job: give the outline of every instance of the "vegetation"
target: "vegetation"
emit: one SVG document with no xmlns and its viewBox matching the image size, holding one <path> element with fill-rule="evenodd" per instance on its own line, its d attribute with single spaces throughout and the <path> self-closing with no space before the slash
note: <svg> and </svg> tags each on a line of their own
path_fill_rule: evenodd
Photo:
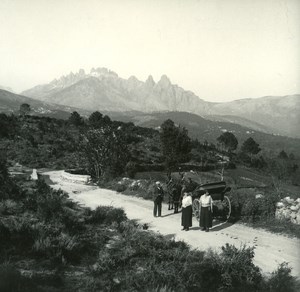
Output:
<svg viewBox="0 0 300 292">
<path fill-rule="evenodd" d="M 236 150 L 238 145 L 238 141 L 234 134 L 230 132 L 226 132 L 222 134 L 217 138 L 217 141 L 222 144 L 225 150 L 229 152 Z"/>
<path fill-rule="evenodd" d="M 227 244 L 223 247 L 221 252 L 191 250 L 184 242 L 171 240 L 144 229 L 137 222 L 128 220 L 123 210 L 104 205 L 94 210 L 81 207 L 68 199 L 68 195 L 59 190 L 52 190 L 42 179 L 35 182 L 22 179 L 16 180 L 10 178 L 9 184 L 15 185 L 11 190 L 7 190 L 0 200 L 0 291 L 151 291 L 271 291 L 282 291 L 283 287 L 282 283 L 289 283 L 289 291 L 296 291 L 299 283 L 291 275 L 289 265 L 283 264 L 273 273 L 270 279 L 264 278 L 260 270 L 253 263 L 254 249 L 243 246 L 239 249 Z M 8 184 L 6 163 L 2 162 L 1 171 L 5 179 L 1 181 L 1 186 Z"/>
<path fill-rule="evenodd" d="M 162 155 L 164 156 L 165 160 L 166 167 L 169 172 L 177 169 L 180 162 L 184 162 L 189 160 L 188 154 L 190 153 L 191 148 L 190 139 L 188 133 L 186 129 L 179 126 L 177 127 L 172 120 L 168 119 L 161 126 L 161 131 L 160 135 L 161 147 Z"/>
<path fill-rule="evenodd" d="M 192 251 L 182 242 L 169 241 L 143 229 L 138 223 L 127 220 L 124 210 L 105 206 L 92 210 L 81 207 L 68 199 L 68 195 L 61 191 L 52 190 L 42 179 L 34 183 L 18 176 L 11 178 L 6 162 L 0 159 L 0 290 L 17 291 L 139 291 L 146 287 L 149 291 L 218 291 L 283 291 L 282 282 L 290 283 L 291 291 L 296 291 L 297 283 L 290 273 L 290 268 L 283 263 L 269 279 L 265 279 L 258 268 L 253 263 L 253 250 L 245 247 L 238 249 L 228 245 L 224 246 L 221 253 Z M 33 168 L 69 169 L 90 174 L 99 185 L 116 189 L 124 193 L 137 195 L 150 200 L 153 186 L 157 179 L 164 181 L 170 172 L 179 173 L 194 171 L 198 183 L 220 180 L 221 176 L 231 186 L 232 220 L 239 220 L 277 232 L 283 232 L 300 237 L 300 227 L 281 221 L 275 221 L 276 203 L 286 195 L 296 196 L 299 191 L 299 158 L 292 153 L 283 151 L 272 153 L 265 150 L 251 137 L 239 142 L 232 133 L 224 133 L 217 139 L 218 145 L 204 141 L 192 140 L 184 127 L 176 126 L 172 120 L 164 121 L 160 130 L 138 127 L 133 124 L 114 121 L 98 112 L 94 112 L 87 120 L 74 111 L 68 121 L 30 116 L 28 112 L 18 116 L 0 114 L 0 150 L 10 166 L 18 163 Z M 125 175 L 131 178 L 119 178 Z"/>
<path fill-rule="evenodd" d="M 29 114 L 29 113 L 31 110 L 30 105 L 26 103 L 20 105 L 20 109 L 19 112 L 21 116 L 25 116 L 25 115 Z"/>
</svg>

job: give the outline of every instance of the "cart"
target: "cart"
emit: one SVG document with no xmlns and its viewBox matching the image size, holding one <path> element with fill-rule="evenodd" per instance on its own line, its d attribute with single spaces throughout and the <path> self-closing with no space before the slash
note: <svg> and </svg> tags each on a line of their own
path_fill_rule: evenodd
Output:
<svg viewBox="0 0 300 292">
<path fill-rule="evenodd" d="M 205 190 L 207 190 L 211 196 L 213 201 L 213 217 L 224 220 L 228 220 L 230 216 L 231 212 L 231 204 L 230 200 L 226 194 L 230 192 L 231 188 L 227 186 L 225 181 L 220 181 L 217 182 L 202 184 L 195 188 L 196 189 L 192 192 L 193 202 L 192 209 L 193 207 L 193 213 L 196 219 L 199 221 L 200 215 L 200 205 L 199 198 L 203 195 Z"/>
</svg>

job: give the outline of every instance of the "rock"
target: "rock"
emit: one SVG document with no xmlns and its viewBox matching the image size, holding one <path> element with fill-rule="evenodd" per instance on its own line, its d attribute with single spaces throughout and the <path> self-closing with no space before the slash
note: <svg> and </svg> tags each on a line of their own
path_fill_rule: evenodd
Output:
<svg viewBox="0 0 300 292">
<path fill-rule="evenodd" d="M 295 205 L 297 206 L 292 206 L 291 205 L 290 210 L 294 211 L 298 211 L 300 207 L 299 205 Z"/>
<path fill-rule="evenodd" d="M 297 214 L 295 221 L 296 221 L 296 224 L 300 225 L 300 214 Z"/>
<path fill-rule="evenodd" d="M 280 202 L 277 202 L 276 207 L 279 208 L 283 208 L 284 207 L 284 203 Z"/>
<path fill-rule="evenodd" d="M 33 169 L 33 171 L 30 177 L 32 180 L 38 180 L 37 170 L 35 169 Z"/>
<path fill-rule="evenodd" d="M 294 203 L 294 199 L 292 199 L 289 197 L 285 197 L 283 200 L 283 202 L 285 202 L 289 204 L 293 204 Z"/>
<path fill-rule="evenodd" d="M 255 198 L 257 199 L 264 198 L 264 195 L 262 194 L 256 194 Z"/>
</svg>

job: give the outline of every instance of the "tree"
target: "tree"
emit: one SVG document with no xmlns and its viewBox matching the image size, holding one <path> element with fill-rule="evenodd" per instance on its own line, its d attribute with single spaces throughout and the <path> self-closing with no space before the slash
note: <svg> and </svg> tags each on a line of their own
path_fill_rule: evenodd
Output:
<svg viewBox="0 0 300 292">
<path fill-rule="evenodd" d="M 19 112 L 21 116 L 26 116 L 31 110 L 30 105 L 26 103 L 24 103 L 20 105 L 20 107 Z"/>
<path fill-rule="evenodd" d="M 226 151 L 230 152 L 236 150 L 236 149 L 238 145 L 238 141 L 234 134 L 233 134 L 230 132 L 226 132 L 222 134 L 217 138 L 217 140 L 220 144 L 221 143 L 226 150 Z"/>
<path fill-rule="evenodd" d="M 69 122 L 74 125 L 76 126 L 80 126 L 84 124 L 84 123 L 83 119 L 77 111 L 73 111 L 75 112 L 72 112 L 69 118 Z"/>
<path fill-rule="evenodd" d="M 161 152 L 165 158 L 166 166 L 169 171 L 173 168 L 176 168 L 179 162 L 186 160 L 187 156 L 191 150 L 191 141 L 188 135 L 188 131 L 185 128 L 177 127 L 172 120 L 168 119 L 161 126 L 160 140 L 161 144 Z"/>
<path fill-rule="evenodd" d="M 256 143 L 254 139 L 251 137 L 250 137 L 246 140 L 245 140 L 241 148 L 241 151 L 247 154 L 254 155 L 258 154 L 261 150 L 258 143 Z"/>
<path fill-rule="evenodd" d="M 6 114 L 2 113 L 0 113 L 0 138 L 14 136 L 17 130 L 17 125 L 16 120 L 14 116 L 7 116 Z"/>
<path fill-rule="evenodd" d="M 92 177 L 99 179 L 100 177 L 111 176 L 119 175 L 123 173 L 126 165 L 129 159 L 129 151 L 125 142 L 125 138 L 122 131 L 116 130 L 109 126 L 98 129 L 88 130 L 87 133 L 83 135 L 82 149 L 85 156 L 87 160 L 88 164 L 89 171 Z"/>
<path fill-rule="evenodd" d="M 90 115 L 88 120 L 90 125 L 96 128 L 99 127 L 101 127 L 103 124 L 103 115 L 98 111 L 96 111 L 94 112 Z"/>
<path fill-rule="evenodd" d="M 283 150 L 278 154 L 278 158 L 283 159 L 288 159 L 288 157 L 287 153 Z"/>
</svg>

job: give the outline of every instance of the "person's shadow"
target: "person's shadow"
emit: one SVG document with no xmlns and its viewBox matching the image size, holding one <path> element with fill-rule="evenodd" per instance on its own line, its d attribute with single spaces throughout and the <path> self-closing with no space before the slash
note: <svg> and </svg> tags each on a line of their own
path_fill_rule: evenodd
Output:
<svg viewBox="0 0 300 292">
<path fill-rule="evenodd" d="M 234 224 L 226 221 L 215 220 L 213 223 L 213 226 L 208 230 L 212 232 L 213 232 L 222 230 L 227 228 L 233 225 Z M 199 221 L 197 221 L 198 225 L 196 226 L 190 227 L 189 230 L 201 230 L 201 227 L 199 225 Z"/>
<path fill-rule="evenodd" d="M 180 214 L 181 212 L 181 210 L 176 213 L 172 212 L 161 216 L 162 218 L 167 217 L 173 215 Z"/>
<path fill-rule="evenodd" d="M 214 223 L 213 221 L 213 225 L 211 229 L 209 230 L 214 231 L 219 231 L 227 228 L 232 226 L 234 224 L 227 221 L 223 221 L 217 220 Z"/>
</svg>

